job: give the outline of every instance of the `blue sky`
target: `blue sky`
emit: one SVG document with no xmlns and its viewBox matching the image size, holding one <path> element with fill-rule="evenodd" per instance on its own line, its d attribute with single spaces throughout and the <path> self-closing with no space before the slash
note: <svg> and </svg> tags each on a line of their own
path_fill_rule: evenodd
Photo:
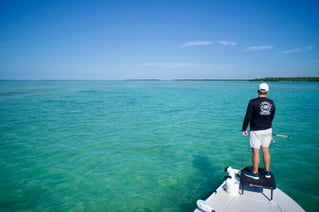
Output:
<svg viewBox="0 0 319 212">
<path fill-rule="evenodd" d="M 263 77 L 306 76 L 319 76 L 319 1 L 311 0 L 170 0 L 86 0 L 0 0 L 0 79 L 46 79 L 105 80 L 140 79 L 160 79 L 164 80 L 192 78 L 201 79 L 247 79 Z"/>
</svg>

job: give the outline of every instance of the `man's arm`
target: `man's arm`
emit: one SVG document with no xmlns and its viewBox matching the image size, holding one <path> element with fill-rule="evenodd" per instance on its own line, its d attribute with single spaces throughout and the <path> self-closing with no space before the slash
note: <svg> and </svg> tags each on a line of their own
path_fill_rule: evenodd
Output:
<svg viewBox="0 0 319 212">
<path fill-rule="evenodd" d="M 248 124 L 249 124 L 252 117 L 253 110 L 252 103 L 251 101 L 250 101 L 247 107 L 247 108 L 245 116 L 242 127 L 243 134 L 243 136 L 245 131 L 246 131 L 246 132 L 245 134 L 248 135 L 247 131 L 245 130 L 247 130 Z"/>
</svg>

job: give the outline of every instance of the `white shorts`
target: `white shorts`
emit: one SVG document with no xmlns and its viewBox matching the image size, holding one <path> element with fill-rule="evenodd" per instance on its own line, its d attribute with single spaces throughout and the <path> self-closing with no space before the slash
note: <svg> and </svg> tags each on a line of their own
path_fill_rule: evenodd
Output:
<svg viewBox="0 0 319 212">
<path fill-rule="evenodd" d="M 254 148 L 260 149 L 261 145 L 263 147 L 269 147 L 270 144 L 272 139 L 272 130 L 271 128 L 266 130 L 250 131 L 250 145 L 253 149 Z"/>
</svg>

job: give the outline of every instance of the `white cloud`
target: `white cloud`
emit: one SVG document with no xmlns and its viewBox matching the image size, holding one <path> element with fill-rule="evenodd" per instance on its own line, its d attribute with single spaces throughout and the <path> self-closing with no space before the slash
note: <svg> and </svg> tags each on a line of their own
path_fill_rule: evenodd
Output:
<svg viewBox="0 0 319 212">
<path fill-rule="evenodd" d="M 297 53 L 301 52 L 308 51 L 312 50 L 314 48 L 313 45 L 308 45 L 308 46 L 300 48 L 287 49 L 280 52 L 285 53 Z"/>
<path fill-rule="evenodd" d="M 307 50 L 311 50 L 315 47 L 313 45 L 309 45 L 306 47 Z"/>
<path fill-rule="evenodd" d="M 183 68 L 192 66 L 195 65 L 191 63 L 187 63 L 171 62 L 165 62 L 161 63 L 155 62 L 147 62 L 149 63 L 144 63 L 143 66 L 155 67 L 168 68 Z"/>
<path fill-rule="evenodd" d="M 228 68 L 233 66 L 233 64 L 221 64 L 203 63 L 190 63 L 184 62 L 186 63 L 180 62 L 165 62 L 161 63 L 153 62 L 146 62 L 148 63 L 143 63 L 142 65 L 147 67 L 164 68 L 168 68 L 172 69 L 177 68 L 183 68 L 202 69 L 214 69 L 218 68 L 221 69 Z"/>
<path fill-rule="evenodd" d="M 283 53 L 295 53 L 305 51 L 301 48 L 295 48 L 293 49 L 289 49 L 281 51 Z"/>
<path fill-rule="evenodd" d="M 180 46 L 184 48 L 186 47 L 197 46 L 204 46 L 213 44 L 210 42 L 212 41 L 206 41 L 198 40 L 196 41 L 190 41 L 185 43 Z"/>
<path fill-rule="evenodd" d="M 219 41 L 219 43 L 223 45 L 228 45 L 235 46 L 238 44 L 236 42 L 230 41 Z"/>
<path fill-rule="evenodd" d="M 273 49 L 274 47 L 274 45 L 263 45 L 259 46 L 255 46 L 247 47 L 243 50 L 246 51 L 257 51 L 264 50 Z"/>
</svg>

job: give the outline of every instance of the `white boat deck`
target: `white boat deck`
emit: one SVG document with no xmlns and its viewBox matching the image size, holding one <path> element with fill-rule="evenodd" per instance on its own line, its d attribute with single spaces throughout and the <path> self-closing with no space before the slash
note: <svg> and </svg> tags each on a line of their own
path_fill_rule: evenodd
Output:
<svg viewBox="0 0 319 212">
<path fill-rule="evenodd" d="M 194 212 L 210 211 L 214 211 L 218 212 L 221 211 L 225 212 L 242 211 L 246 211 L 271 212 L 280 211 L 295 212 L 304 211 L 304 209 L 296 202 L 286 194 L 278 188 L 273 189 L 273 200 L 271 200 L 271 190 L 259 187 L 244 185 L 244 194 L 241 194 L 242 190 L 240 189 L 234 193 L 228 193 L 226 187 L 226 179 L 221 186 L 204 201 L 201 202 L 207 206 L 202 210 L 198 208 Z M 207 208 L 211 209 L 213 210 L 207 210 Z"/>
</svg>

